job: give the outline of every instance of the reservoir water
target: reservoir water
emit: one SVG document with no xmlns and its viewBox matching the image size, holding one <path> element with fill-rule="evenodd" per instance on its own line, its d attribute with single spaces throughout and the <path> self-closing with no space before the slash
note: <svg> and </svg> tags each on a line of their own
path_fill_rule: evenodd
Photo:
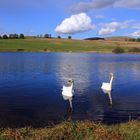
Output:
<svg viewBox="0 0 140 140">
<path fill-rule="evenodd" d="M 0 53 L 0 127 L 21 127 L 25 126 L 42 127 L 52 124 L 58 123 L 67 120 L 92 120 L 109 124 L 124 122 L 130 119 L 138 119 L 140 115 L 140 55 L 136 55 L 124 54 L 120 55 L 112 54 L 103 54 L 81 53 Z M 62 91 L 62 87 L 70 77 L 74 80 L 74 97 L 72 101 L 73 110 L 70 110 L 70 105 L 68 100 L 64 100 L 61 93 Z M 109 82 L 110 78 L 109 74 L 110 72 L 114 73 L 113 90 L 111 93 L 112 99 L 112 106 L 110 103 L 109 95 L 102 92 L 101 88 L 102 82 Z"/>
</svg>

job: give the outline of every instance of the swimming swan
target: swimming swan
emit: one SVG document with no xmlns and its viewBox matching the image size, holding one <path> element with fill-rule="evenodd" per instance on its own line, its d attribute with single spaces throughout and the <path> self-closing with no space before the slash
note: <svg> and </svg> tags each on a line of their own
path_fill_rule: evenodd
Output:
<svg viewBox="0 0 140 140">
<path fill-rule="evenodd" d="M 111 91 L 112 89 L 112 84 L 113 80 L 114 76 L 113 78 L 113 73 L 110 73 L 111 76 L 110 83 L 107 83 L 103 82 L 101 88 L 103 90 Z"/>
<path fill-rule="evenodd" d="M 64 84 L 62 90 L 62 94 L 63 96 L 72 97 L 73 95 L 73 86 L 74 82 L 72 79 L 68 80 L 66 87 Z"/>
</svg>

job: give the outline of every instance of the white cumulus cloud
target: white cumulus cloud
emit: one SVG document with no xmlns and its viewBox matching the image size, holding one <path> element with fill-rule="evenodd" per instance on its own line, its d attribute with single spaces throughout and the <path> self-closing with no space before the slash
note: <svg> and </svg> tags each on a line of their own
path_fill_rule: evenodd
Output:
<svg viewBox="0 0 140 140">
<path fill-rule="evenodd" d="M 83 32 L 93 29 L 95 27 L 92 23 L 91 18 L 85 13 L 81 13 L 79 14 L 73 15 L 70 17 L 63 20 L 61 24 L 56 27 L 55 32 L 63 34 L 73 34 L 81 32 Z"/>
<path fill-rule="evenodd" d="M 116 21 L 104 24 L 102 28 L 98 31 L 98 35 L 109 35 L 115 32 L 120 29 L 124 29 L 129 27 L 130 25 L 130 23 L 134 22 L 131 20 L 127 20 L 129 21 L 120 22 L 116 22 Z"/>
<path fill-rule="evenodd" d="M 131 34 L 133 37 L 140 37 L 140 30 L 136 31 Z"/>
<path fill-rule="evenodd" d="M 112 23 L 108 23 L 104 26 L 106 27 L 103 27 L 99 30 L 98 35 L 107 35 L 112 33 L 116 31 L 120 26 L 121 25 L 117 22 L 110 22 Z"/>
</svg>

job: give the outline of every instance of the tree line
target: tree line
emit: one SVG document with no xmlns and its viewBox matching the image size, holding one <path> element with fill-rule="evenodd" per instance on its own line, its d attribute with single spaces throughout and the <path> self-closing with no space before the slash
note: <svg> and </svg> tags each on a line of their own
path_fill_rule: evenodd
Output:
<svg viewBox="0 0 140 140">
<path fill-rule="evenodd" d="M 43 34 L 45 35 L 40 34 L 40 35 L 35 36 L 38 38 L 55 38 L 51 36 L 53 35 L 49 34 Z M 61 36 L 59 35 L 56 37 L 59 39 L 61 39 Z M 68 39 L 72 39 L 72 37 L 70 36 L 68 36 Z"/>
<path fill-rule="evenodd" d="M 0 39 L 24 39 L 25 38 L 24 34 L 8 34 L 10 35 L 3 34 L 5 35 L 0 35 Z"/>
<path fill-rule="evenodd" d="M 8 34 L 0 35 L 0 39 L 24 39 L 25 38 L 24 34 L 18 34 L 14 33 L 16 34 L 12 34 L 6 35 Z M 35 37 L 40 38 L 55 38 L 50 35 L 52 34 L 45 34 L 43 35 L 41 34 L 33 37 L 37 38 Z M 68 36 L 68 39 L 72 39 L 72 37 L 70 36 Z M 56 37 L 60 39 L 61 39 L 61 38 L 60 34 L 59 36 Z"/>
<path fill-rule="evenodd" d="M 133 39 L 129 39 L 129 41 L 136 42 L 140 42 L 140 38 L 131 38 Z"/>
</svg>

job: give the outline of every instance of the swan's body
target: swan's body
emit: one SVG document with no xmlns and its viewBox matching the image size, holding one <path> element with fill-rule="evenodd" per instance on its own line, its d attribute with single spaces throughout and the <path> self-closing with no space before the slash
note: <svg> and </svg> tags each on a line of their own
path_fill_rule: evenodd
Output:
<svg viewBox="0 0 140 140">
<path fill-rule="evenodd" d="M 68 81 L 66 87 L 64 84 L 62 90 L 62 94 L 63 96 L 72 97 L 73 95 L 73 80 L 70 80 Z"/>
<path fill-rule="evenodd" d="M 109 83 L 107 83 L 103 82 L 101 87 L 103 91 L 104 90 L 107 91 L 111 91 L 112 89 L 112 84 L 113 80 L 114 76 L 113 78 L 113 73 L 111 73 L 111 78 Z"/>
</svg>

